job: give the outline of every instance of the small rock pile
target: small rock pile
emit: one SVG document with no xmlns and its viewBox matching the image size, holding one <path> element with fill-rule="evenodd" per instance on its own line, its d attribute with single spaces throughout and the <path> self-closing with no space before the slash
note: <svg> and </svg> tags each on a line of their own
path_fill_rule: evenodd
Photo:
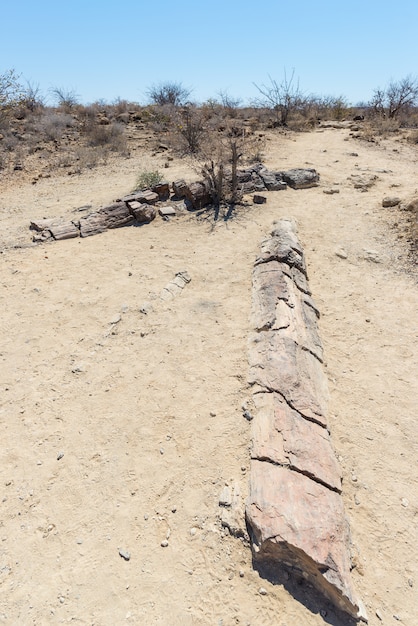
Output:
<svg viewBox="0 0 418 626">
<path fill-rule="evenodd" d="M 166 219 L 176 214 L 174 207 L 160 204 L 170 199 L 174 201 L 183 199 L 188 210 L 200 209 L 211 204 L 213 199 L 207 182 L 202 180 L 188 183 L 183 179 L 172 182 L 171 189 L 168 182 L 162 182 L 149 189 L 134 192 L 116 201 L 111 205 L 101 208 L 78 219 L 53 218 L 32 220 L 29 228 L 34 231 L 33 242 L 41 242 L 51 240 L 59 240 L 96 235 L 107 230 L 133 224 L 146 224 L 154 220 L 158 213 Z M 313 169 L 293 169 L 286 171 L 270 171 L 259 162 L 250 167 L 237 171 L 239 188 L 242 194 L 250 194 L 254 192 L 283 190 L 289 186 L 294 189 L 303 189 L 319 185 L 319 174 Z M 254 202 L 259 203 L 260 196 L 254 196 Z M 226 179 L 232 175 L 227 173 Z"/>
</svg>

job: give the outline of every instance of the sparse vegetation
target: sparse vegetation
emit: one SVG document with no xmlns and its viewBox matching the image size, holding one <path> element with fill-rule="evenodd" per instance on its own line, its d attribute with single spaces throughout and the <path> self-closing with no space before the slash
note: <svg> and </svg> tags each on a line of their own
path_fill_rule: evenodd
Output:
<svg viewBox="0 0 418 626">
<path fill-rule="evenodd" d="M 138 142 L 151 152 L 160 153 L 168 151 L 178 156 L 191 158 L 209 190 L 215 206 L 231 207 L 240 202 L 241 194 L 236 175 L 237 168 L 245 164 L 263 161 L 268 132 L 283 134 L 310 131 L 326 120 L 349 121 L 358 116 L 360 121 L 355 136 L 370 141 L 378 141 L 403 132 L 403 138 L 413 146 L 418 143 L 418 79 L 411 76 L 390 83 L 383 89 L 376 89 L 370 102 L 351 107 L 343 95 L 306 95 L 301 90 L 294 71 L 284 74 L 282 81 L 271 78 L 264 84 L 254 83 L 260 95 L 251 106 L 244 106 L 241 99 L 222 90 L 201 105 L 188 103 L 191 91 L 180 82 L 164 82 L 153 85 L 148 91 L 149 104 L 145 106 L 119 98 L 110 103 L 102 100 L 83 106 L 74 90 L 56 87 L 51 92 L 56 105 L 47 106 L 40 87 L 35 83 L 21 80 L 15 69 L 0 73 L 0 175 L 32 175 L 36 179 L 54 170 L 72 174 L 106 163 L 117 155 L 126 157 L 137 149 Z M 164 178 L 152 165 L 138 175 L 137 188 L 152 187 Z"/>
<path fill-rule="evenodd" d="M 163 180 L 163 176 L 158 170 L 148 171 L 146 170 L 139 173 L 136 182 L 135 186 L 135 190 L 143 190 L 151 188 L 156 185 Z"/>
</svg>

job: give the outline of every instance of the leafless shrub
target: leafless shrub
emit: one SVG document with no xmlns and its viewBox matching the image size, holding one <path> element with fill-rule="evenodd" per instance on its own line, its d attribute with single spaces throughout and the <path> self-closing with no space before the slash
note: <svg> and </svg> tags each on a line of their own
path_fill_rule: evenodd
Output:
<svg viewBox="0 0 418 626">
<path fill-rule="evenodd" d="M 69 89 L 62 87 L 54 87 L 51 89 L 51 93 L 57 104 L 62 109 L 67 112 L 71 112 L 79 102 L 79 97 L 74 89 Z"/>
<path fill-rule="evenodd" d="M 171 82 L 169 81 L 150 86 L 147 91 L 147 96 L 152 103 L 159 105 L 166 105 L 181 106 L 185 104 L 193 90 L 186 88 L 181 82 Z"/>
<path fill-rule="evenodd" d="M 204 160 L 201 171 L 213 201 L 213 205 L 218 208 L 223 202 L 233 206 L 242 200 L 242 192 L 239 186 L 237 172 L 239 163 L 250 157 L 254 146 L 254 137 L 248 135 L 244 129 L 238 128 L 231 123 L 222 133 L 213 134 L 205 147 Z"/>
<path fill-rule="evenodd" d="M 183 154 L 196 154 L 200 151 L 206 132 L 204 124 L 204 118 L 200 110 L 193 107 L 186 107 L 174 113 L 174 126 L 176 139 L 175 143 Z"/>
<path fill-rule="evenodd" d="M 4 107 L 11 106 L 21 101 L 23 91 L 23 88 L 19 81 L 19 78 L 14 69 L 10 69 L 1 74 L 0 75 L 0 107 Z"/>
<path fill-rule="evenodd" d="M 13 68 L 0 74 L 0 129 L 7 128 L 9 121 L 10 114 L 19 104 L 22 98 L 23 88 L 19 81 L 19 77 Z"/>
<path fill-rule="evenodd" d="M 45 99 L 41 91 L 39 84 L 27 81 L 26 86 L 23 91 L 21 101 L 21 105 L 27 109 L 28 111 L 33 113 L 42 109 L 45 105 Z"/>
<path fill-rule="evenodd" d="M 242 98 L 235 98 L 229 94 L 226 90 L 221 90 L 219 93 L 220 100 L 225 112 L 227 113 L 229 117 L 233 118 L 237 117 L 239 108 L 242 103 Z"/>
<path fill-rule="evenodd" d="M 391 81 L 385 89 L 377 88 L 374 91 L 373 96 L 369 104 L 376 116 L 392 119 L 398 118 L 400 114 L 417 103 L 418 99 L 418 78 L 409 75 L 398 81 Z"/>
<path fill-rule="evenodd" d="M 302 107 L 304 101 L 304 97 L 300 89 L 298 80 L 295 82 L 294 69 L 289 78 L 285 70 L 282 82 L 278 82 L 269 75 L 270 84 L 264 84 L 260 85 L 254 84 L 261 95 L 253 104 L 269 109 L 274 112 L 276 119 L 276 124 L 282 126 L 287 126 L 289 118 L 292 112 Z"/>
</svg>

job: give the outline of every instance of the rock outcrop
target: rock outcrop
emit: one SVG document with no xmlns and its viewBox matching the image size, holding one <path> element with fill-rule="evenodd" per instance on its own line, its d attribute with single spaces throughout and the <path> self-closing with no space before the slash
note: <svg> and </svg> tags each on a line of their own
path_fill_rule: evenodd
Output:
<svg viewBox="0 0 418 626">
<path fill-rule="evenodd" d="M 281 220 L 263 243 L 253 271 L 252 333 L 249 350 L 250 370 L 249 381 L 253 389 L 253 405 L 250 492 L 246 508 L 246 516 L 252 543 L 254 559 L 257 563 L 287 567 L 305 578 L 337 607 L 356 619 L 367 621 L 364 608 L 354 592 L 350 575 L 350 535 L 341 495 L 341 472 L 331 443 L 327 419 L 328 386 L 323 367 L 323 352 L 317 326 L 319 314 L 310 294 L 304 255 L 291 220 Z"/>
</svg>

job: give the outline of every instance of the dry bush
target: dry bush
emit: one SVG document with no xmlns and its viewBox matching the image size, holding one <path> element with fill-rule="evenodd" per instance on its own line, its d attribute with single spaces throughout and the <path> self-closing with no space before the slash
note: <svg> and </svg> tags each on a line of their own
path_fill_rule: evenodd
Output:
<svg viewBox="0 0 418 626">
<path fill-rule="evenodd" d="M 418 130 L 413 130 L 413 131 L 409 133 L 407 139 L 410 143 L 414 144 L 418 144 Z"/>
<path fill-rule="evenodd" d="M 410 108 L 415 106 L 418 100 L 418 78 L 409 75 L 398 81 L 391 81 L 385 89 L 379 88 L 375 89 L 369 105 L 376 115 L 382 117 L 390 119 L 398 118 L 402 113 Z"/>
<path fill-rule="evenodd" d="M 49 109 L 36 121 L 35 125 L 36 131 L 46 140 L 55 141 L 59 141 L 68 130 L 74 127 L 75 123 L 75 119 L 72 115 L 65 113 L 57 112 Z"/>
<path fill-rule="evenodd" d="M 180 82 L 168 81 L 153 85 L 147 89 L 147 94 L 151 103 L 162 106 L 166 105 L 177 106 L 183 106 L 186 102 L 191 94 L 192 90 L 186 87 Z"/>
<path fill-rule="evenodd" d="M 95 124 L 90 125 L 84 129 L 85 136 L 88 146 L 105 148 L 113 152 L 123 153 L 127 153 L 127 140 L 124 131 L 124 127 L 120 124 L 116 123 L 112 123 L 106 126 Z"/>
<path fill-rule="evenodd" d="M 253 135 L 249 135 L 244 128 L 240 128 L 233 124 L 232 119 L 223 132 L 213 133 L 209 136 L 200 158 L 201 171 L 215 207 L 219 207 L 222 204 L 228 204 L 232 206 L 242 201 L 242 192 L 239 186 L 237 174 L 239 164 L 253 159 L 259 147 L 259 143 Z"/>
<path fill-rule="evenodd" d="M 376 137 L 383 138 L 383 139 L 399 132 L 400 128 L 400 121 L 397 119 L 389 119 L 379 116 L 374 116 L 368 120 L 362 129 L 361 137 L 370 141 L 374 141 Z"/>
<path fill-rule="evenodd" d="M 206 137 L 206 130 L 204 122 L 204 117 L 200 109 L 193 107 L 185 107 L 182 109 L 174 111 L 172 120 L 173 130 L 171 141 L 173 147 L 183 155 L 188 154 L 198 154 Z"/>
<path fill-rule="evenodd" d="M 293 112 L 300 109 L 303 105 L 305 97 L 300 89 L 298 80 L 295 80 L 295 74 L 294 69 L 289 77 L 285 69 L 283 78 L 280 83 L 269 76 L 269 84 L 254 85 L 260 93 L 259 97 L 255 102 L 255 106 L 259 106 L 270 109 L 275 115 L 275 125 L 280 126 L 287 126 L 289 119 Z"/>
<path fill-rule="evenodd" d="M 301 113 L 297 112 L 292 115 L 287 124 L 288 129 L 297 132 L 307 132 L 313 130 L 317 124 L 317 121 L 315 117 L 307 117 Z"/>
<path fill-rule="evenodd" d="M 53 87 L 51 90 L 51 94 L 57 103 L 58 107 L 62 109 L 65 112 L 69 113 L 73 111 L 76 106 L 79 102 L 79 96 L 74 89 L 70 89 L 62 87 Z"/>
</svg>

